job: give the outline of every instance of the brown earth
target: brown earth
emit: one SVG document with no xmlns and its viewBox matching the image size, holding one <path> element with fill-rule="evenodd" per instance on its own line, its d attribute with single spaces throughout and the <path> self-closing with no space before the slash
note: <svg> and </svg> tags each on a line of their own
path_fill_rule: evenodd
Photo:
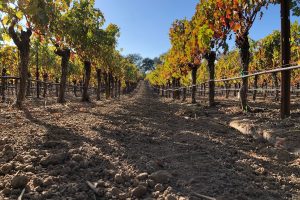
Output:
<svg viewBox="0 0 300 200">
<path fill-rule="evenodd" d="M 210 197 L 218 199 L 300 199 L 300 158 L 282 149 L 277 149 L 267 143 L 255 140 L 249 136 L 242 135 L 227 125 L 228 119 L 245 115 L 237 112 L 227 112 L 234 107 L 230 106 L 211 109 L 158 98 L 143 81 L 133 94 L 117 100 L 106 101 L 84 104 L 79 102 L 72 102 L 62 105 L 51 103 L 47 105 L 29 102 L 25 111 L 19 111 L 0 104 L 0 199 L 16 199 L 25 187 L 24 199 L 69 199 L 154 199 L 206 199 Z M 298 127 L 297 123 L 289 126 Z"/>
</svg>

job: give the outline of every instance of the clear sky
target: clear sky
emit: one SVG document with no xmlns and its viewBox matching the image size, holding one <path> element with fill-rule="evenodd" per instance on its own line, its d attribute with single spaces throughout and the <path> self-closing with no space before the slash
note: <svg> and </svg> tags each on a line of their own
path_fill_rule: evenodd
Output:
<svg viewBox="0 0 300 200">
<path fill-rule="evenodd" d="M 96 0 L 96 7 L 99 8 L 104 13 L 107 23 L 115 23 L 121 28 L 121 35 L 119 39 L 119 48 L 123 49 L 123 54 L 136 53 L 140 54 L 144 57 L 148 57 L 153 58 L 167 51 L 170 47 L 170 45 L 168 33 L 172 23 L 176 19 L 191 18 L 194 14 L 196 5 L 198 1 L 196 0 Z M 262 20 L 257 19 L 250 33 L 250 37 L 257 40 L 267 35 L 276 29 L 280 29 L 280 10 L 279 6 L 271 6 L 265 13 Z M 229 43 L 231 47 L 234 45 L 234 41 L 230 41 Z M 292 21 L 296 21 L 296 18 L 292 16 Z"/>
</svg>

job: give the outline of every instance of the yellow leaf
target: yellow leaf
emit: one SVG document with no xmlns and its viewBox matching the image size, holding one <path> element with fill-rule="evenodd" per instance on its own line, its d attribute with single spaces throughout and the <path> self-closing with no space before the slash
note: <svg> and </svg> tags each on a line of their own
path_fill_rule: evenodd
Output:
<svg viewBox="0 0 300 200">
<path fill-rule="evenodd" d="M 6 25 L 7 25 L 9 19 L 8 16 L 4 16 L 2 20 L 3 24 Z"/>
<path fill-rule="evenodd" d="M 17 10 L 16 15 L 18 19 L 22 19 L 23 17 L 23 15 L 22 11 L 18 11 Z"/>
<path fill-rule="evenodd" d="M 11 37 L 6 33 L 4 33 L 3 32 L 2 37 L 5 42 L 10 42 L 11 41 Z"/>
</svg>

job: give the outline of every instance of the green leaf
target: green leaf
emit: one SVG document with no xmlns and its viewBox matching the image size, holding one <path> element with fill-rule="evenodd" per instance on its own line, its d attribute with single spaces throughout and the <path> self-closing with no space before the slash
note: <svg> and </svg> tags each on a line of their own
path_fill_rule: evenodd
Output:
<svg viewBox="0 0 300 200">
<path fill-rule="evenodd" d="M 93 33 L 90 29 L 87 34 L 88 39 L 89 38 L 92 38 L 93 37 Z"/>
</svg>

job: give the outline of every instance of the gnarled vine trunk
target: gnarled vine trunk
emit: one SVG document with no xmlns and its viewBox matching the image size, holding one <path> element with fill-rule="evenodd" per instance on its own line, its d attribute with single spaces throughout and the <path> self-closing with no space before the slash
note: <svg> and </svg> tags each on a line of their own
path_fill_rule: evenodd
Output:
<svg viewBox="0 0 300 200">
<path fill-rule="evenodd" d="M 198 66 L 196 65 L 195 64 L 192 68 L 192 102 L 193 104 L 196 103 L 196 86 L 197 74 Z"/>
<path fill-rule="evenodd" d="M 28 76 L 27 79 L 28 77 L 27 82 L 26 96 L 30 96 L 31 94 L 31 75 L 29 71 L 28 72 Z"/>
<path fill-rule="evenodd" d="M 84 61 L 84 64 L 85 74 L 83 87 L 82 100 L 84 102 L 90 102 L 90 98 L 88 93 L 88 89 L 90 80 L 91 72 L 91 62 L 89 61 Z"/>
<path fill-rule="evenodd" d="M 20 35 L 18 35 L 15 31 L 15 26 L 18 20 L 17 19 L 13 19 L 12 23 L 10 24 L 9 29 L 8 31 L 10 36 L 13 40 L 17 47 L 19 51 L 20 60 L 19 64 L 20 80 L 20 85 L 17 96 L 16 105 L 18 108 L 22 108 L 22 104 L 25 99 L 26 91 L 26 87 L 28 79 L 28 69 L 30 50 L 30 38 L 32 34 L 32 32 L 30 28 L 25 31 L 22 30 Z"/>
<path fill-rule="evenodd" d="M 70 49 L 68 48 L 64 48 L 66 49 L 57 49 L 55 52 L 55 54 L 61 57 L 61 74 L 60 85 L 58 93 L 58 97 L 57 102 L 60 103 L 65 103 L 65 91 L 67 82 L 68 68 L 70 56 Z"/>
<path fill-rule="evenodd" d="M 205 59 L 206 58 L 208 62 L 209 76 L 210 81 L 209 82 L 209 106 L 214 106 L 215 104 L 215 99 L 214 101 L 215 95 L 215 82 L 213 81 L 215 78 L 215 66 L 216 54 L 213 50 L 205 55 Z M 205 92 L 204 93 L 205 95 Z"/>
<path fill-rule="evenodd" d="M 244 35 L 237 37 L 236 42 L 237 47 L 240 49 L 240 54 L 242 65 L 242 75 L 248 75 L 248 71 L 250 59 L 250 48 L 248 36 L 248 33 L 245 33 Z M 247 77 L 242 79 L 242 85 L 240 89 L 240 98 L 242 110 L 248 112 L 246 111 L 250 111 L 250 106 L 249 108 L 247 100 L 248 84 L 248 79 Z"/>
<path fill-rule="evenodd" d="M 26 88 L 28 81 L 28 71 L 29 55 L 30 47 L 29 42 L 27 43 L 23 43 L 22 47 L 20 50 L 20 66 L 20 83 L 19 90 L 18 92 L 16 105 L 19 107 L 22 107 L 22 103 L 25 99 Z M 28 40 L 30 40 L 29 37 Z"/>
</svg>

